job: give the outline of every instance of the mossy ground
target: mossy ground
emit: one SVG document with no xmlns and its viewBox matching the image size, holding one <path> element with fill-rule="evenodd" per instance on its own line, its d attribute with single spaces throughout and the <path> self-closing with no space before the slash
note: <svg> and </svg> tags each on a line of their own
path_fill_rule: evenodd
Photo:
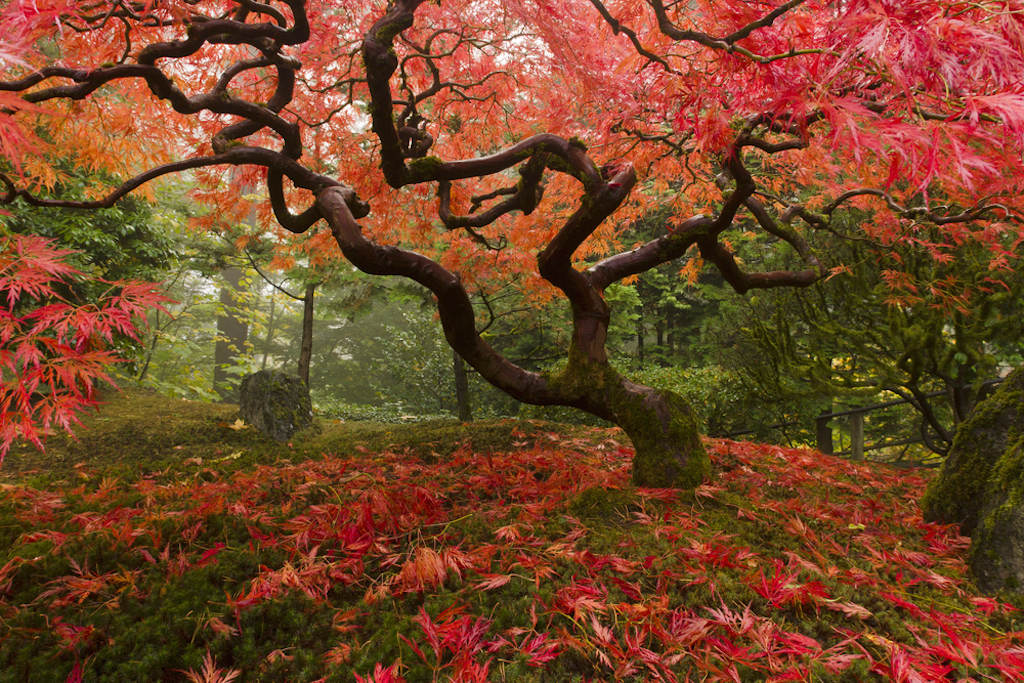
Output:
<svg viewBox="0 0 1024 683">
<path fill-rule="evenodd" d="M 111 400 L 76 443 L 53 439 L 47 456 L 12 454 L 0 491 L 0 683 L 62 682 L 80 671 L 87 682 L 185 681 L 206 662 L 243 683 L 384 680 L 389 671 L 412 683 L 441 681 L 740 680 L 886 681 L 908 675 L 1018 681 L 1021 622 L 1012 607 L 974 593 L 965 575 L 966 544 L 950 528 L 922 523 L 915 500 L 929 475 L 841 461 L 808 451 L 720 441 L 706 443 L 716 470 L 712 479 L 690 492 L 638 488 L 629 483 L 631 448 L 615 430 L 566 430 L 530 423 L 363 425 L 326 423 L 288 446 L 233 427 L 234 408 L 174 402 L 144 393 Z"/>
<path fill-rule="evenodd" d="M 105 392 L 100 410 L 82 416 L 82 426 L 75 429 L 74 437 L 59 431 L 48 437 L 44 453 L 26 444 L 16 445 L 0 467 L 0 482 L 39 477 L 46 481 L 74 480 L 78 471 L 100 468 L 112 476 L 145 474 L 177 468 L 196 458 L 225 469 L 338 453 L 392 449 L 407 450 L 426 460 L 449 454 L 464 444 L 481 451 L 508 449 L 513 442 L 529 443 L 549 432 L 572 432 L 573 427 L 536 421 L 498 420 L 463 424 L 454 419 L 404 424 L 341 421 L 315 416 L 312 427 L 297 433 L 286 444 L 277 443 L 249 426 L 239 424 L 238 406 L 170 399 L 147 389 Z"/>
</svg>

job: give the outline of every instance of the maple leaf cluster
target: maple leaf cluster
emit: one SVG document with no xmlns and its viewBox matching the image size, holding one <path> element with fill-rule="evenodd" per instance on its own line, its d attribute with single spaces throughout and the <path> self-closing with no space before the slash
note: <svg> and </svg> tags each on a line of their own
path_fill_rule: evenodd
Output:
<svg viewBox="0 0 1024 683">
<path fill-rule="evenodd" d="M 138 326 L 148 310 L 168 300 L 150 284 L 126 281 L 110 282 L 108 291 L 93 302 L 77 303 L 62 295 L 62 285 L 83 274 L 66 263 L 71 251 L 54 248 L 52 240 L 31 236 L 14 235 L 0 237 L 0 335 L 0 463 L 16 440 L 25 439 L 42 450 L 44 437 L 55 427 L 70 432 L 79 412 L 98 404 L 97 389 L 102 383 L 112 383 L 108 369 L 122 359 L 112 347 L 117 339 L 138 340 Z"/>
<path fill-rule="evenodd" d="M 81 482 L 44 488 L 4 483 L 0 514 L 12 540 L 0 552 L 0 682 L 25 663 L 54 662 L 54 679 L 116 680 L 146 657 L 152 678 L 171 668 L 194 680 L 353 680 L 380 683 L 410 680 L 503 680 L 539 671 L 556 678 L 765 681 L 856 678 L 864 681 L 1024 680 L 1024 641 L 1013 606 L 975 593 L 966 577 L 967 540 L 950 527 L 923 523 L 916 501 L 929 473 L 844 461 L 807 450 L 724 441 L 707 442 L 723 478 L 688 495 L 665 489 L 634 489 L 627 484 L 631 450 L 618 444 L 618 431 L 595 430 L 573 437 L 536 430 L 509 452 L 476 452 L 465 446 L 433 463 L 401 451 L 362 451 L 266 465 L 184 463 L 164 471 L 113 479 L 84 467 Z M 592 493 L 604 488 L 610 505 Z"/>
</svg>

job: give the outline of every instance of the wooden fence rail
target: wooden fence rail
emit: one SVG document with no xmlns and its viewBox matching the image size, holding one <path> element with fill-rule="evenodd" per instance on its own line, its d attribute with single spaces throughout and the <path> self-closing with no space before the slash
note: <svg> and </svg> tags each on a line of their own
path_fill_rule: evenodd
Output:
<svg viewBox="0 0 1024 683">
<path fill-rule="evenodd" d="M 911 403 L 904 398 L 891 401 L 848 409 L 843 411 L 822 413 L 815 420 L 816 448 L 823 453 L 837 455 L 848 455 L 854 460 L 862 460 L 866 452 L 883 448 L 903 446 L 923 441 L 923 437 L 916 437 L 892 440 L 882 440 L 869 444 L 865 443 L 865 415 L 872 412 Z M 838 452 L 834 450 L 832 425 L 828 424 L 833 418 L 849 417 L 851 447 Z M 767 426 L 767 429 L 779 429 L 800 424 L 800 421 L 787 421 Z M 755 432 L 753 428 L 728 434 L 727 439 Z M 1002 382 L 1002 378 L 987 381 L 982 384 L 983 389 L 990 388 Z M 946 391 L 937 391 L 925 394 L 925 398 L 933 398 L 944 395 Z"/>
</svg>

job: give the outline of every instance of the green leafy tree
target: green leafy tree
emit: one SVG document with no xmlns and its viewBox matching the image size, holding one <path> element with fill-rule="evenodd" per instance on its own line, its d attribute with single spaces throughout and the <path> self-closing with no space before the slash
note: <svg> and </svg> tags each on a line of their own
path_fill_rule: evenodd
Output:
<svg viewBox="0 0 1024 683">
<path fill-rule="evenodd" d="M 750 386 L 767 398 L 805 406 L 804 413 L 841 405 L 861 405 L 899 398 L 906 400 L 916 416 L 911 420 L 897 413 L 872 415 L 874 432 L 883 435 L 910 430 L 934 453 L 945 454 L 957 429 L 1001 370 L 1020 363 L 1024 325 L 1018 313 L 1024 292 L 1024 276 L 1008 268 L 994 268 L 987 252 L 967 243 L 940 261 L 911 246 L 886 247 L 826 234 L 818 238 L 845 263 L 831 278 L 804 290 L 762 292 L 731 308 L 712 332 L 721 340 L 725 362 L 743 376 Z M 777 259 L 779 268 L 792 258 L 783 253 L 761 250 L 762 258 Z M 922 229 L 917 238 L 926 242 L 929 233 Z"/>
</svg>

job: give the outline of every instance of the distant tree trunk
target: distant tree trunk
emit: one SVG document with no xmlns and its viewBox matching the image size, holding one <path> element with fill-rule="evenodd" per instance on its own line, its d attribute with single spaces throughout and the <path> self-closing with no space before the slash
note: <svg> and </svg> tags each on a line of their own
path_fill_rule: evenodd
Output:
<svg viewBox="0 0 1024 683">
<path fill-rule="evenodd" d="M 303 300 L 303 319 L 301 345 L 298 363 L 298 375 L 308 388 L 312 349 L 314 314 L 314 297 L 317 283 L 306 284 Z"/>
<path fill-rule="evenodd" d="M 264 342 L 264 351 L 261 366 L 261 370 L 265 370 L 267 365 L 268 358 L 274 333 L 274 323 L 276 322 L 275 313 L 275 300 L 272 294 L 270 300 L 270 308 L 268 318 L 266 338 Z"/>
<path fill-rule="evenodd" d="M 223 311 L 217 320 L 218 338 L 215 348 L 214 387 L 222 402 L 228 403 L 237 402 L 237 390 L 229 382 L 231 368 L 237 367 L 248 337 L 248 323 L 238 314 L 240 294 L 244 292 L 242 270 L 231 266 L 222 270 L 221 275 L 228 286 L 222 286 L 220 293 L 220 301 Z"/>
<path fill-rule="evenodd" d="M 464 361 L 457 351 L 453 351 L 453 365 L 455 382 L 456 396 L 459 418 L 460 422 L 471 422 L 473 419 L 470 401 L 468 377 Z"/>
<path fill-rule="evenodd" d="M 147 374 L 155 351 L 159 342 L 160 324 L 160 313 L 159 310 L 155 313 L 153 322 L 150 328 L 152 341 L 147 347 L 144 364 L 137 374 L 135 381 L 141 383 Z"/>
</svg>

